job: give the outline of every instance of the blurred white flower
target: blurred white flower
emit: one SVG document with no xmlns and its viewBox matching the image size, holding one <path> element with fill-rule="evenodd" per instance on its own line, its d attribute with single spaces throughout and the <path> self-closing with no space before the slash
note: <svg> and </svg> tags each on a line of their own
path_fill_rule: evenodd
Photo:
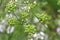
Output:
<svg viewBox="0 0 60 40">
<path fill-rule="evenodd" d="M 6 14 L 6 18 L 10 18 L 14 16 L 11 14 Z"/>
<path fill-rule="evenodd" d="M 12 1 L 13 0 L 9 1 L 12 2 Z"/>
<path fill-rule="evenodd" d="M 58 20 L 58 24 L 60 27 L 60 20 Z"/>
<path fill-rule="evenodd" d="M 47 40 L 48 36 L 48 35 L 43 32 L 39 32 L 41 33 L 36 33 L 33 35 L 34 39 L 38 40 L 39 39 L 43 40 L 43 39 Z"/>
<path fill-rule="evenodd" d="M 6 17 L 9 17 L 8 13 L 7 15 L 6 13 Z"/>
<path fill-rule="evenodd" d="M 56 30 L 58 35 L 60 35 L 60 28 L 59 26 Z"/>
<path fill-rule="evenodd" d="M 33 36 L 35 39 L 37 37 L 37 33 L 36 32 Z"/>
<path fill-rule="evenodd" d="M 36 17 L 35 16 L 34 21 L 35 23 L 39 22 L 38 18 Z"/>
<path fill-rule="evenodd" d="M 17 2 L 17 0 L 14 1 Z"/>
<path fill-rule="evenodd" d="M 7 32 L 8 34 L 13 32 L 14 31 L 14 27 L 10 27 L 10 26 L 7 28 Z"/>
<path fill-rule="evenodd" d="M 23 9 L 21 10 L 28 11 L 29 13 L 30 6 L 25 6 L 20 8 Z"/>
<path fill-rule="evenodd" d="M 48 27 L 47 24 L 43 25 L 47 28 Z"/>
<path fill-rule="evenodd" d="M 26 1 L 23 2 L 26 3 Z"/>
<path fill-rule="evenodd" d="M 27 39 L 29 40 L 33 40 L 33 38 L 29 38 L 31 39 Z"/>
<path fill-rule="evenodd" d="M 29 1 L 24 1 L 24 3 L 29 3 Z"/>
<path fill-rule="evenodd" d="M 35 4 L 36 4 L 36 1 L 32 2 Z"/>
<path fill-rule="evenodd" d="M 10 31 L 12 33 L 14 31 L 14 27 L 12 27 Z"/>
<path fill-rule="evenodd" d="M 40 32 L 40 34 L 41 36 L 45 36 L 44 32 Z"/>
<path fill-rule="evenodd" d="M 40 37 L 41 40 L 45 39 L 43 38 L 45 37 Z"/>
<path fill-rule="evenodd" d="M 28 9 L 30 9 L 30 6 L 28 6 Z"/>
<path fill-rule="evenodd" d="M 7 29 L 7 33 L 9 34 L 10 29 L 10 25 Z"/>
<path fill-rule="evenodd" d="M 6 24 L 6 20 L 4 18 L 1 22 L 1 24 Z"/>
<path fill-rule="evenodd" d="M 28 12 L 30 11 L 29 9 Z"/>
<path fill-rule="evenodd" d="M 26 10 L 27 8 L 27 6 L 25 6 L 22 8 Z"/>
<path fill-rule="evenodd" d="M 9 18 L 14 16 L 11 14 L 10 13 Z"/>
<path fill-rule="evenodd" d="M 29 3 L 29 1 L 25 1 L 28 3 Z"/>
<path fill-rule="evenodd" d="M 3 25 L 0 24 L 0 32 L 3 32 L 4 30 Z"/>
</svg>

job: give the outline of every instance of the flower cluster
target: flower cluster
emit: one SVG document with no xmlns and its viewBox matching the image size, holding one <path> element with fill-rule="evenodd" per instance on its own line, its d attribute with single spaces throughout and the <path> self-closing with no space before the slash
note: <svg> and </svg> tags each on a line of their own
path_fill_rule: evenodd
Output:
<svg viewBox="0 0 60 40">
<path fill-rule="evenodd" d="M 16 2 L 14 1 L 10 1 L 6 6 L 6 10 L 4 11 L 10 12 L 15 10 L 16 8 Z"/>
<path fill-rule="evenodd" d="M 44 22 L 48 20 L 49 20 L 47 14 L 43 13 L 39 14 L 36 14 L 36 16 L 42 24 Z"/>
<path fill-rule="evenodd" d="M 16 18 L 9 18 L 8 20 L 8 24 L 11 25 L 12 25 L 16 24 L 17 20 Z"/>
<path fill-rule="evenodd" d="M 35 26 L 31 25 L 25 25 L 25 32 L 29 34 L 32 34 L 36 32 Z"/>
<path fill-rule="evenodd" d="M 45 40 L 43 39 L 47 40 L 48 36 L 48 35 L 43 32 L 39 32 L 41 33 L 35 33 L 33 36 L 35 40 L 40 40 L 38 39 L 43 40 Z"/>
<path fill-rule="evenodd" d="M 24 13 L 20 13 L 20 16 L 22 19 L 27 17 L 29 14 L 25 12 Z"/>
</svg>

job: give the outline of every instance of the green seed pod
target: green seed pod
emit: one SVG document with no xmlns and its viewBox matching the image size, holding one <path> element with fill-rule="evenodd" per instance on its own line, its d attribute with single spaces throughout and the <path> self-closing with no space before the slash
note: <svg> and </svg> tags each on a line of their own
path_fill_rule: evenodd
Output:
<svg viewBox="0 0 60 40">
<path fill-rule="evenodd" d="M 17 21 L 15 18 L 9 18 L 8 20 L 8 24 L 11 25 L 15 25 Z"/>
<path fill-rule="evenodd" d="M 47 14 L 43 13 L 41 14 L 36 14 L 36 16 L 39 20 L 42 24 L 43 23 L 47 21 L 45 20 L 49 20 L 49 16 L 48 18 Z"/>
<path fill-rule="evenodd" d="M 25 13 L 20 13 L 20 17 L 23 18 L 24 18 L 28 17 L 28 13 L 24 12 Z"/>
<path fill-rule="evenodd" d="M 29 34 L 32 34 L 36 32 L 36 30 L 34 26 L 30 25 L 25 25 L 25 32 Z"/>
<path fill-rule="evenodd" d="M 11 2 L 11 0 L 6 6 L 5 10 L 6 12 L 10 12 L 14 11 L 15 8 L 16 10 L 16 2 L 14 1 Z"/>
</svg>

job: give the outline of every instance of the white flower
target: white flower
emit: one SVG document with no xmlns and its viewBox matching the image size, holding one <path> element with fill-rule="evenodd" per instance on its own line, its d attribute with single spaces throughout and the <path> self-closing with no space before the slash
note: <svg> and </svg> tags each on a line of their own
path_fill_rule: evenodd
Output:
<svg viewBox="0 0 60 40">
<path fill-rule="evenodd" d="M 34 21 L 35 23 L 39 22 L 38 18 L 36 17 L 35 16 Z"/>
<path fill-rule="evenodd" d="M 48 27 L 47 24 L 43 25 L 47 28 Z"/>
<path fill-rule="evenodd" d="M 29 1 L 25 1 L 28 3 L 29 3 Z"/>
<path fill-rule="evenodd" d="M 10 25 L 7 29 L 7 33 L 9 34 L 10 29 Z"/>
<path fill-rule="evenodd" d="M 27 39 L 29 40 L 33 40 L 32 37 L 31 39 Z"/>
<path fill-rule="evenodd" d="M 14 27 L 12 27 L 10 31 L 12 33 L 14 31 Z"/>
<path fill-rule="evenodd" d="M 1 22 L 2 24 L 6 24 L 6 20 L 4 18 Z"/>
<path fill-rule="evenodd" d="M 43 40 L 43 39 L 47 40 L 48 39 L 48 35 L 43 32 L 40 32 L 40 39 L 42 39 Z"/>
<path fill-rule="evenodd" d="M 41 37 L 42 36 L 44 36 L 46 35 L 42 32 L 40 32 Z"/>
<path fill-rule="evenodd" d="M 37 36 L 36 32 L 33 36 L 35 39 Z"/>
<path fill-rule="evenodd" d="M 9 18 L 14 16 L 11 14 L 10 13 Z"/>
<path fill-rule="evenodd" d="M 43 40 L 44 38 L 45 37 L 41 37 L 39 38 Z"/>
<path fill-rule="evenodd" d="M 59 36 L 60 34 L 60 28 L 59 26 L 56 30 L 58 34 Z"/>
<path fill-rule="evenodd" d="M 17 2 L 17 0 L 14 1 Z"/>
<path fill-rule="evenodd" d="M 6 13 L 6 17 L 9 17 L 8 13 L 7 15 Z"/>
<path fill-rule="evenodd" d="M 4 30 L 3 25 L 0 24 L 0 32 L 3 32 Z"/>
<path fill-rule="evenodd" d="M 43 32 L 39 32 L 41 33 L 36 33 L 33 35 L 34 39 L 38 40 L 39 39 L 43 40 L 43 39 L 47 40 L 48 39 L 48 35 Z"/>
<path fill-rule="evenodd" d="M 24 1 L 24 3 L 29 3 L 29 1 Z"/>
<path fill-rule="evenodd" d="M 11 18 L 9 17 L 13 17 L 13 15 L 11 14 L 6 14 L 6 17 Z"/>
<path fill-rule="evenodd" d="M 30 11 L 29 9 L 28 12 Z"/>
<path fill-rule="evenodd" d="M 27 8 L 30 9 L 30 7 Z"/>
<path fill-rule="evenodd" d="M 27 7 L 27 6 L 25 6 L 24 8 L 26 11 Z"/>
<path fill-rule="evenodd" d="M 36 1 L 32 2 L 35 4 L 36 4 Z"/>
<path fill-rule="evenodd" d="M 13 32 L 14 31 L 14 27 L 10 27 L 10 26 L 7 28 L 7 32 L 8 34 Z"/>
</svg>

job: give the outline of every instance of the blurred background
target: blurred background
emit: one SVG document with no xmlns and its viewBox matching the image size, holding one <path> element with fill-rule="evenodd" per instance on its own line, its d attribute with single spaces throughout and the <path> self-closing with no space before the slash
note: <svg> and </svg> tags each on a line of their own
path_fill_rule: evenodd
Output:
<svg viewBox="0 0 60 40">
<path fill-rule="evenodd" d="M 60 40 L 60 0 L 0 0 L 0 40 Z"/>
</svg>

